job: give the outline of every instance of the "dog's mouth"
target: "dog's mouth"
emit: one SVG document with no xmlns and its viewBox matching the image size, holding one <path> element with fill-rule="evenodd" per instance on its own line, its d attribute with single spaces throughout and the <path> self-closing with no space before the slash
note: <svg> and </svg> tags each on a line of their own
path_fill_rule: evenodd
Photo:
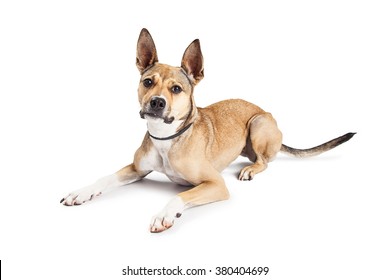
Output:
<svg viewBox="0 0 390 280">
<path fill-rule="evenodd" d="M 140 113 L 140 117 L 143 119 L 145 119 L 145 115 L 146 116 L 157 119 L 161 119 L 167 124 L 171 124 L 174 120 L 176 118 L 172 117 L 162 116 L 153 112 L 150 112 L 146 111 L 146 112 L 141 110 L 139 113 Z"/>
</svg>

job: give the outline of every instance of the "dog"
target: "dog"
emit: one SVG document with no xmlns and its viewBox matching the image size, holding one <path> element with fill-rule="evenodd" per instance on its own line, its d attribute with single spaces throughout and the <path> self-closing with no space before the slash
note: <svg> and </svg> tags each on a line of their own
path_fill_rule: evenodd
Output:
<svg viewBox="0 0 390 280">
<path fill-rule="evenodd" d="M 141 107 L 140 116 L 147 121 L 147 132 L 140 147 L 135 153 L 133 163 L 108 176 L 102 178 L 92 185 L 77 190 L 62 198 L 61 203 L 67 206 L 80 205 L 113 188 L 139 181 L 153 171 L 164 173 L 172 182 L 193 187 L 178 194 L 151 220 L 150 232 L 162 232 L 172 227 L 176 218 L 180 217 L 186 208 L 229 199 L 229 192 L 220 173 L 225 168 L 240 155 L 247 157 L 252 163 L 242 169 L 238 176 L 238 180 L 252 180 L 256 174 L 266 169 L 267 165 L 280 151 L 296 157 L 314 156 L 329 150 L 351 139 L 355 133 L 348 133 L 311 149 L 296 149 L 282 144 L 282 135 L 273 116 L 252 103 L 238 99 L 225 100 L 203 108 L 196 107 L 194 99 L 194 89 L 204 76 L 203 59 L 199 39 L 194 40 L 185 50 L 180 67 L 176 67 L 159 63 L 155 44 L 147 29 L 141 29 L 137 45 L 136 65 L 141 75 L 138 91 L 138 99 Z"/>
</svg>

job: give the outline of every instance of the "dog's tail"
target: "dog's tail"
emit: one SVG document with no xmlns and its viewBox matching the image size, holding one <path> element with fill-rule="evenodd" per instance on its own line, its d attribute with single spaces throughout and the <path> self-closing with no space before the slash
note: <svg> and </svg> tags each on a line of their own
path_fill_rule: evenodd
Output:
<svg viewBox="0 0 390 280">
<path fill-rule="evenodd" d="M 306 149 L 299 149 L 293 148 L 283 144 L 280 151 L 289 155 L 302 158 L 305 157 L 315 156 L 327 151 L 328 151 L 346 142 L 352 138 L 356 133 L 348 133 L 342 136 L 341 136 L 322 144 L 312 148 Z"/>
</svg>

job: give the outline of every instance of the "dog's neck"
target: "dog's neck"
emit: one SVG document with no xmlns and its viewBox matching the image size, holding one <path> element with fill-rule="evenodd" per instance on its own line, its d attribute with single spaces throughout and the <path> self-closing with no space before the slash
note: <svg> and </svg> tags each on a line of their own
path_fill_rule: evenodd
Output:
<svg viewBox="0 0 390 280">
<path fill-rule="evenodd" d="M 171 123 L 169 124 L 165 123 L 163 119 L 159 119 L 146 117 L 147 121 L 147 127 L 149 134 L 153 136 L 155 138 L 162 138 L 160 139 L 168 138 L 173 135 L 175 135 L 178 131 L 179 127 L 183 124 L 184 120 L 175 120 Z"/>
</svg>

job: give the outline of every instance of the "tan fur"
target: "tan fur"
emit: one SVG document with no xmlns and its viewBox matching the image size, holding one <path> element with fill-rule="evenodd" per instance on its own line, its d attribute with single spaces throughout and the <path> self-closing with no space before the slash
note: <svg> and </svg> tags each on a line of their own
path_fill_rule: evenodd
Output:
<svg viewBox="0 0 390 280">
<path fill-rule="evenodd" d="M 255 174 L 264 170 L 269 160 L 273 158 L 280 149 L 282 136 L 271 114 L 267 113 L 257 106 L 243 100 L 235 99 L 222 101 L 204 108 L 193 107 L 190 115 L 182 126 L 188 123 L 193 123 L 192 127 L 185 133 L 172 141 L 168 155 L 168 160 L 175 172 L 181 175 L 184 180 L 195 187 L 185 192 L 179 194 L 186 206 L 193 206 L 227 199 L 229 194 L 220 172 L 241 154 L 248 156 L 255 163 L 243 169 L 240 179 L 252 179 Z M 185 74 L 180 68 L 158 63 L 155 59 L 152 64 L 138 66 L 142 74 L 139 90 L 139 98 L 142 108 L 146 109 L 152 97 L 157 96 L 164 96 L 168 104 L 166 113 L 168 117 L 174 117 L 180 119 L 190 111 L 189 106 L 193 105 L 193 87 L 203 78 L 203 66 L 198 63 L 203 62 L 198 41 L 194 47 L 192 43 L 183 56 L 182 64 Z M 147 134 L 141 147 L 137 152 L 134 161 L 134 167 L 141 166 L 142 156 L 146 157 L 153 142 Z M 183 88 L 183 92 L 177 95 L 170 92 L 171 85 L 179 85 Z M 154 88 L 146 88 L 142 85 L 142 81 L 153 78 Z M 140 170 L 136 168 L 127 170 L 141 174 L 147 174 L 151 170 Z M 152 57 L 158 57 L 154 50 L 149 52 Z M 151 61 L 147 58 L 141 58 L 136 61 Z M 189 57 L 185 56 L 188 51 L 192 52 Z M 155 45 L 149 42 L 142 45 Z M 140 38 L 147 38 L 144 33 Z M 194 67 L 192 59 L 196 61 Z"/>
<path fill-rule="evenodd" d="M 61 200 L 64 205 L 77 205 L 100 194 L 104 191 L 114 186 L 131 183 L 141 179 L 153 171 L 165 173 L 173 182 L 194 186 L 190 190 L 180 193 L 158 214 L 152 220 L 150 228 L 151 232 L 159 232 L 171 227 L 175 218 L 180 216 L 182 211 L 189 207 L 229 199 L 229 193 L 220 172 L 240 155 L 247 156 L 252 163 L 242 169 L 238 177 L 241 180 L 252 180 L 257 173 L 263 171 L 280 150 L 296 156 L 304 156 L 321 153 L 349 140 L 354 134 L 350 133 L 311 149 L 301 150 L 282 145 L 282 135 L 273 116 L 252 103 L 238 99 L 225 100 L 203 108 L 196 107 L 193 94 L 194 87 L 204 77 L 203 60 L 199 40 L 193 41 L 185 51 L 182 59 L 181 68 L 159 63 L 156 49 L 152 38 L 147 30 L 143 29 L 138 40 L 136 64 L 141 74 L 138 96 L 141 107 L 140 116 L 148 120 L 148 130 L 140 147 L 135 153 L 133 163 L 119 170 L 115 175 L 86 188 L 78 190 Z M 111 181 L 110 185 L 103 185 Z M 181 90 L 176 92 L 178 86 Z"/>
</svg>

